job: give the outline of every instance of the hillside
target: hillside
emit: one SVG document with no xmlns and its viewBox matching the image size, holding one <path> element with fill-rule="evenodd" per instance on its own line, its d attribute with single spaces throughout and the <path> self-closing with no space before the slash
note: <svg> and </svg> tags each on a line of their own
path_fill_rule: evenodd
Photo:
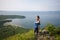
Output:
<svg viewBox="0 0 60 40">
<path fill-rule="evenodd" d="M 13 26 L 10 25 L 6 26 L 0 27 L 0 40 L 4 39 L 8 37 L 13 36 L 19 33 L 20 34 L 28 32 L 29 30 L 21 27 Z"/>
<path fill-rule="evenodd" d="M 21 27 L 8 25 L 8 26 L 1 27 L 0 30 L 0 40 L 37 40 L 35 39 L 36 37 L 34 34 L 34 30 L 32 29 L 26 29 Z M 54 40 L 60 40 L 60 27 L 56 27 L 55 29 L 54 25 L 50 24 L 49 24 L 44 28 L 47 30 L 48 30 L 50 35 L 49 35 L 51 39 L 52 35 L 54 36 Z M 47 36 L 43 37 L 44 36 L 39 35 L 40 38 L 39 39 L 42 37 L 43 39 L 47 39 Z M 42 28 L 41 30 L 43 30 Z"/>
<path fill-rule="evenodd" d="M 21 34 L 19 33 L 13 36 L 11 36 L 7 38 L 3 39 L 4 40 L 35 40 L 33 32 L 33 30 L 28 31 L 30 32 L 23 33 Z"/>
</svg>

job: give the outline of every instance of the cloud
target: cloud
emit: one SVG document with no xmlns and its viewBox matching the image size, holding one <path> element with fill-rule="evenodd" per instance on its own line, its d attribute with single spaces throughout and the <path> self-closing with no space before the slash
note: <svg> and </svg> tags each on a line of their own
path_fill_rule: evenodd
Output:
<svg viewBox="0 0 60 40">
<path fill-rule="evenodd" d="M 0 0 L 0 10 L 14 10 L 27 11 L 60 11 L 60 1 L 58 0 Z"/>
</svg>

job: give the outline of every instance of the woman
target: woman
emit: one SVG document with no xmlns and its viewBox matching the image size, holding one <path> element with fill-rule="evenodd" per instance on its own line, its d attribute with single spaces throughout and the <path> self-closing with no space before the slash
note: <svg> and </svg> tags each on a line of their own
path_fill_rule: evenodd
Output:
<svg viewBox="0 0 60 40">
<path fill-rule="evenodd" d="M 38 36 L 39 29 L 40 21 L 40 17 L 38 16 L 36 17 L 35 28 L 34 33 L 37 33 Z"/>
</svg>

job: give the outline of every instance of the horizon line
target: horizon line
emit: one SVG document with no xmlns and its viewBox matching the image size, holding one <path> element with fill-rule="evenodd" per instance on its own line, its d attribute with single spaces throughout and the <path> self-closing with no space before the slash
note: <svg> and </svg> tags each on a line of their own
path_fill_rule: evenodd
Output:
<svg viewBox="0 0 60 40">
<path fill-rule="evenodd" d="M 25 11 L 25 10 L 0 10 L 0 11 Z M 52 11 L 52 10 L 48 10 L 48 11 Z M 30 10 L 31 12 L 32 10 Z M 53 10 L 56 11 L 56 10 Z M 27 10 L 26 11 L 27 11 Z M 60 11 L 60 10 L 59 11 Z"/>
</svg>

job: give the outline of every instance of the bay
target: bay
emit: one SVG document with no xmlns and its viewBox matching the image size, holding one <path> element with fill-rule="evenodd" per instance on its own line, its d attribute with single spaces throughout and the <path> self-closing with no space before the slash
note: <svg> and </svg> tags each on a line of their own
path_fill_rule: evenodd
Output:
<svg viewBox="0 0 60 40">
<path fill-rule="evenodd" d="M 0 15 L 22 15 L 26 17 L 25 19 L 12 19 L 12 22 L 9 22 L 16 25 L 21 26 L 25 28 L 34 28 L 34 24 L 36 16 L 39 15 L 40 17 L 40 22 L 41 20 L 40 24 L 41 23 L 40 27 L 43 28 L 44 27 L 49 23 L 50 23 L 57 27 L 58 26 L 60 26 L 60 11 L 3 11 L 5 12 L 0 12 Z"/>
</svg>

